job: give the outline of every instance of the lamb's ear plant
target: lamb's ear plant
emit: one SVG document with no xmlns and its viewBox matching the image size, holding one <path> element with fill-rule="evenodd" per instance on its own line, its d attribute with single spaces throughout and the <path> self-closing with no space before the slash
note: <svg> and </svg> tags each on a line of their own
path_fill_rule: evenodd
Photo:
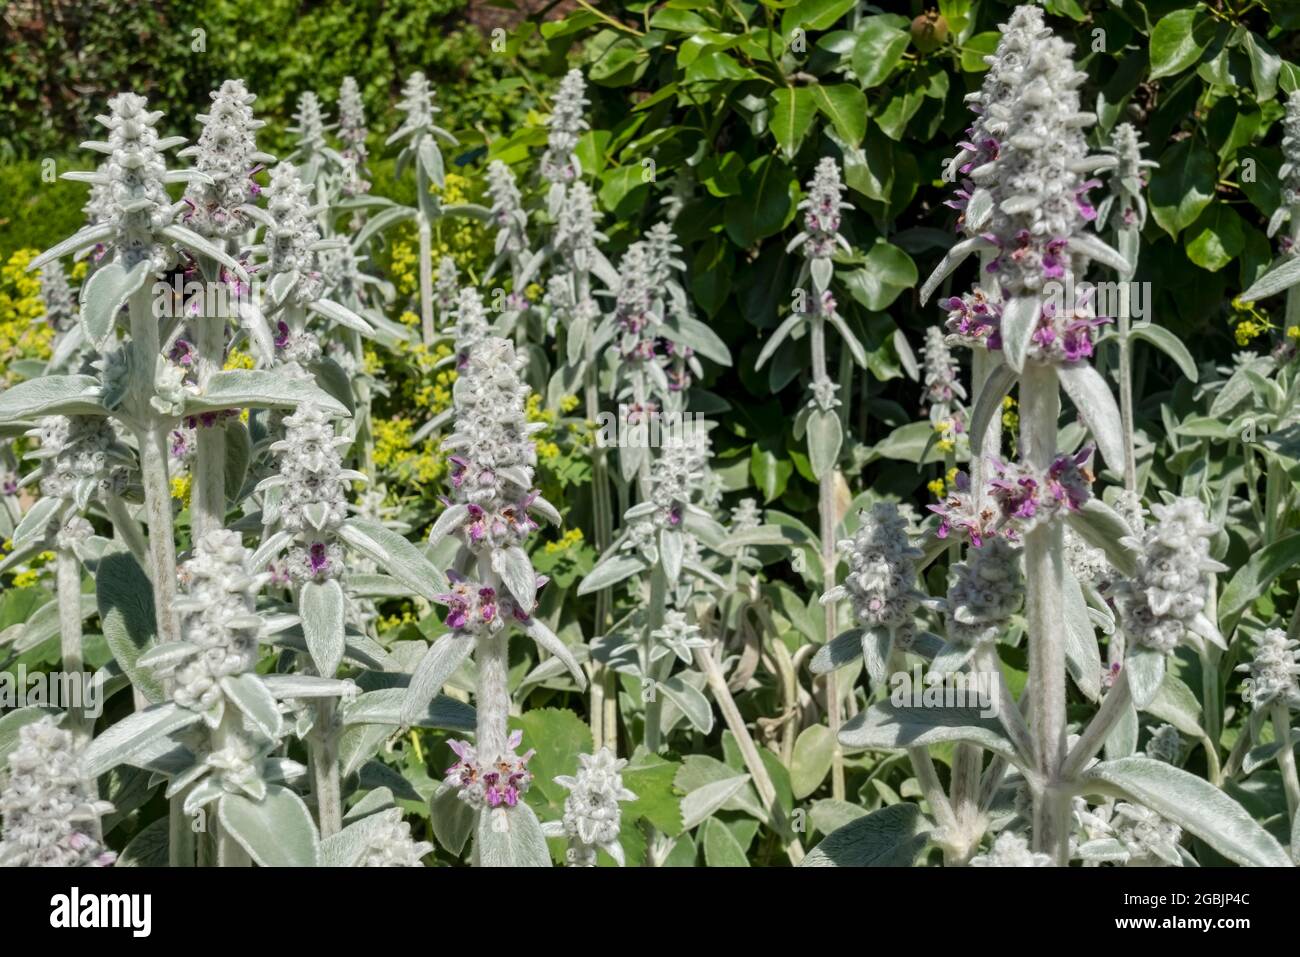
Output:
<svg viewBox="0 0 1300 957">
<path fill-rule="evenodd" d="M 786 246 L 787 252 L 800 251 L 804 258 L 796 283 L 794 310 L 767 340 L 755 364 L 760 369 L 789 336 L 808 334 L 811 347 L 810 398 L 797 420 L 796 432 L 801 429 L 806 436 L 809 464 L 818 480 L 819 535 L 823 591 L 834 589 L 836 576 L 835 540 L 839 518 L 836 492 L 837 466 L 843 444 L 843 420 L 837 408 L 843 406 L 843 388 L 830 377 L 827 356 L 827 327 L 833 328 L 858 365 L 866 366 L 866 353 L 840 313 L 832 289 L 836 254 L 853 252 L 840 230 L 842 211 L 853 207 L 843 201 L 844 188 L 838 164 L 831 158 L 822 159 L 799 207 L 803 212 L 803 230 Z M 826 697 L 831 731 L 836 740 L 832 764 L 832 791 L 834 799 L 843 800 L 845 791 L 843 756 L 839 749 L 838 736 L 843 716 L 843 700 L 834 670 L 826 677 Z M 826 603 L 824 628 L 828 641 L 838 630 L 838 620 L 834 603 Z"/>
<path fill-rule="evenodd" d="M 582 690 L 586 676 L 570 650 L 535 613 L 538 591 L 548 580 L 536 573 L 524 545 L 536 525 L 534 513 L 558 525 L 560 514 L 534 488 L 536 424 L 526 421 L 525 400 L 529 390 L 521 381 L 522 363 L 510 341 L 490 335 L 468 348 L 454 388 L 455 426 L 442 443 L 449 454 L 453 498 L 435 523 L 430 535 L 434 547 L 450 535 L 461 543 L 447 589 L 435 599 L 447 608 L 447 632 L 435 640 L 413 673 L 402 706 L 403 722 L 410 723 L 471 654 L 477 672 L 476 693 L 477 725 L 474 743 L 454 742 L 458 761 L 447 773 L 446 781 L 477 814 L 474 861 L 481 866 L 550 866 L 550 858 L 537 816 L 521 798 L 533 780 L 526 764 L 532 752 L 518 753 L 521 737 L 507 728 L 511 702 L 508 684 L 510 633 L 516 628 L 534 640 L 539 648 L 561 660 Z"/>
</svg>

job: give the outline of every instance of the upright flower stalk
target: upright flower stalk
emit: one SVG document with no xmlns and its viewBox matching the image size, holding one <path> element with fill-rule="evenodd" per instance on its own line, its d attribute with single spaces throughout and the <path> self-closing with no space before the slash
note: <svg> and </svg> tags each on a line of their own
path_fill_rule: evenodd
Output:
<svg viewBox="0 0 1300 957">
<path fill-rule="evenodd" d="M 534 513 L 558 525 L 560 515 L 533 487 L 536 451 L 532 436 L 543 425 L 526 421 L 525 404 L 529 390 L 520 377 L 526 361 L 505 338 L 487 337 L 468 348 L 453 390 L 456 426 L 443 443 L 451 464 L 452 498 L 430 532 L 433 544 L 452 534 L 462 545 L 454 567 L 448 574 L 450 588 L 436 599 L 445 606 L 448 632 L 436 640 L 415 670 L 402 706 L 403 720 L 413 721 L 464 660 L 473 654 L 478 676 L 476 691 L 477 727 L 474 744 L 456 742 L 457 763 L 448 772 L 447 783 L 457 788 L 462 799 L 481 812 L 475 860 L 488 866 L 497 863 L 497 835 L 518 830 L 523 841 L 549 863 L 538 821 L 519 799 L 533 778 L 527 768 L 529 753 L 518 754 L 521 738 L 507 729 L 511 700 L 508 685 L 508 641 L 511 627 L 523 631 L 543 650 L 561 659 L 582 690 L 586 676 L 567 647 L 536 614 L 537 592 L 548 580 L 536 573 L 523 545 L 537 525 Z M 513 813 L 503 819 L 494 813 L 508 809 Z"/>
<path fill-rule="evenodd" d="M 807 325 L 810 331 L 811 369 L 811 398 L 797 420 L 807 437 L 809 461 L 818 481 L 819 534 L 824 593 L 836 588 L 836 537 L 839 518 L 836 502 L 836 467 L 843 442 L 843 425 L 836 408 L 842 405 L 840 389 L 828 374 L 826 328 L 833 325 L 856 360 L 865 365 L 863 350 L 838 312 L 831 286 L 834 273 L 833 257 L 837 251 L 851 252 L 851 247 L 839 231 L 843 210 L 853 208 L 842 199 L 845 190 L 837 163 L 831 158 L 822 158 L 798 208 L 803 211 L 803 230 L 787 245 L 787 253 L 799 249 L 805 258 L 796 282 L 796 308 L 767 341 L 755 365 L 760 368 L 797 326 Z M 844 764 L 838 736 L 843 717 L 843 704 L 836 674 L 832 671 L 826 678 L 827 707 L 835 742 L 832 761 L 832 794 L 838 800 L 844 799 Z M 838 618 L 834 602 L 824 606 L 826 640 L 836 635 Z"/>
<path fill-rule="evenodd" d="M 1026 517 L 1036 514 L 1038 491 L 1052 488 L 1062 466 L 1056 447 L 1061 387 L 1065 388 L 1108 464 L 1121 469 L 1124 461 L 1121 416 L 1107 384 L 1085 360 L 1091 356 L 1093 330 L 1099 323 L 1082 280 L 1092 259 L 1125 271 L 1128 261 L 1083 227 L 1096 216 L 1085 195 L 1094 182 L 1082 180 L 1082 171 L 1099 165 L 1087 152 L 1082 131 L 1096 119 L 1080 110 L 1077 89 L 1086 77 L 1073 65 L 1072 48 L 1044 25 L 1041 10 L 1023 5 L 1014 11 L 990 60 L 990 79 L 973 98 L 978 120 L 954 165 L 967 171 L 970 189 L 963 191 L 963 218 L 968 237 L 956 244 L 921 290 L 925 299 L 964 258 L 975 252 L 992 253 L 985 267 L 998 286 L 1001 310 L 998 337 L 1002 359 L 982 387 L 971 426 L 972 456 L 981 457 L 987 426 L 1013 382 L 1019 381 L 1020 408 L 1019 465 L 1016 470 L 1016 510 Z M 1041 782 L 1034 793 L 1034 847 L 1063 865 L 1068 857 L 1069 796 L 1061 776 L 1066 754 L 1066 681 L 1063 591 L 1064 571 L 1062 525 L 1051 518 L 1036 522 L 1024 534 L 1034 759 Z M 1082 504 L 1073 494 L 1065 500 L 1070 509 Z M 992 482 L 1009 495 L 1006 478 Z M 976 511 L 983 488 L 976 489 Z"/>
</svg>

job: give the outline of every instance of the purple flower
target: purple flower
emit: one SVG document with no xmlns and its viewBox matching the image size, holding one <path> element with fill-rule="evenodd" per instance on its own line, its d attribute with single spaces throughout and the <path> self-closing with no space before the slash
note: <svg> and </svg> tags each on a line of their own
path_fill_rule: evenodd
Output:
<svg viewBox="0 0 1300 957">
<path fill-rule="evenodd" d="M 330 564 L 325 543 L 319 542 L 313 542 L 309 548 L 309 566 L 313 576 L 323 575 L 328 569 Z"/>
</svg>

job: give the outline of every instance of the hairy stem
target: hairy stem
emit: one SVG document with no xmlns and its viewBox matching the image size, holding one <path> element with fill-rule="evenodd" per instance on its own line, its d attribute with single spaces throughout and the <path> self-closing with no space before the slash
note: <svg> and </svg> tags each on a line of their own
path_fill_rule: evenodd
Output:
<svg viewBox="0 0 1300 957">
<path fill-rule="evenodd" d="M 81 597 L 82 576 L 80 561 L 70 548 L 61 546 L 57 550 L 57 595 L 60 629 L 61 666 L 65 682 L 80 674 L 84 669 Z M 83 706 L 69 708 L 64 727 L 79 740 L 84 740 L 91 733 L 91 723 Z"/>
<path fill-rule="evenodd" d="M 1069 798 L 1059 778 L 1066 748 L 1066 675 L 1063 600 L 1063 545 L 1061 524 L 1050 520 L 1026 533 L 1024 548 L 1027 591 L 1027 612 L 1029 643 L 1029 673 L 1035 765 L 1043 784 L 1035 794 L 1034 835 L 1036 850 L 1050 854 L 1058 865 L 1065 866 L 1068 858 L 1068 836 Z M 1039 472 L 1047 472 L 1055 455 L 1060 403 L 1056 370 L 1049 364 L 1028 362 L 1020 381 L 1022 456 Z"/>
<path fill-rule="evenodd" d="M 420 301 L 421 299 L 421 325 L 423 342 L 426 347 L 432 346 L 435 335 L 433 310 L 432 253 L 432 240 L 431 225 L 422 210 L 418 216 Z M 422 174 L 418 178 L 419 188 L 426 188 Z"/>
<path fill-rule="evenodd" d="M 196 542 L 210 531 L 224 527 L 226 507 L 225 472 L 226 450 L 226 435 L 223 421 L 218 419 L 210 424 L 198 423 L 194 488 L 191 504 L 191 517 L 193 537 Z M 201 388 L 206 388 L 210 376 L 223 367 L 225 352 L 225 318 L 220 316 L 205 316 L 197 320 L 196 345 L 198 356 L 198 379 Z"/>
<path fill-rule="evenodd" d="M 1287 702 L 1279 698 L 1271 704 L 1270 714 L 1275 738 L 1280 748 L 1277 759 L 1282 778 L 1288 811 L 1288 819 L 1294 821 L 1300 806 L 1300 780 L 1297 776 L 1297 770 L 1290 721 L 1290 712 Z"/>
</svg>

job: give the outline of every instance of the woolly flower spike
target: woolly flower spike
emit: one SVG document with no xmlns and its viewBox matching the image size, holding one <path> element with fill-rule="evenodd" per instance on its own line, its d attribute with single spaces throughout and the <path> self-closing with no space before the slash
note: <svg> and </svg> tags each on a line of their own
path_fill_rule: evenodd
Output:
<svg viewBox="0 0 1300 957">
<path fill-rule="evenodd" d="M 326 124 L 319 99 L 314 92 L 308 91 L 301 94 L 298 100 L 294 119 L 297 125 L 288 128 L 298 136 L 297 149 L 295 155 L 302 159 L 306 159 L 326 148 L 327 144 L 325 137 Z"/>
<path fill-rule="evenodd" d="M 1282 701 L 1290 708 L 1300 708 L 1300 687 L 1296 681 L 1300 671 L 1300 642 L 1288 639 L 1285 631 L 1273 627 L 1256 636 L 1252 650 L 1252 661 L 1237 667 L 1238 671 L 1248 672 L 1250 676 L 1243 682 L 1242 697 L 1257 711 L 1268 709 L 1275 701 Z"/>
<path fill-rule="evenodd" d="M 656 661 L 670 654 L 675 654 L 680 660 L 689 665 L 693 660 L 693 652 L 695 648 L 707 647 L 709 643 L 702 635 L 698 626 L 688 621 L 684 613 L 674 609 L 670 609 L 665 612 L 663 626 L 650 634 L 658 643 L 651 653 L 651 660 Z"/>
<path fill-rule="evenodd" d="M 481 763 L 476 749 L 466 741 L 449 740 L 448 744 L 459 759 L 447 771 L 443 783 L 458 790 L 458 797 L 476 811 L 485 808 L 514 807 L 531 786 L 533 776 L 526 764 L 535 753 L 532 748 L 520 756 L 516 750 L 522 742 L 522 732 L 516 729 L 508 738 L 506 751 L 495 762 Z"/>
<path fill-rule="evenodd" d="M 337 578 L 342 572 L 342 548 L 333 541 L 336 530 L 346 517 L 349 482 L 365 480 L 362 474 L 342 467 L 340 451 L 351 444 L 351 439 L 336 435 L 332 420 L 316 405 L 307 402 L 283 420 L 284 438 L 269 446 L 278 458 L 279 472 L 258 484 L 258 491 L 280 488 L 276 516 L 281 529 L 299 537 L 301 544 L 289 553 L 289 572 L 298 581 Z"/>
<path fill-rule="evenodd" d="M 185 201 L 188 208 L 182 215 L 184 222 L 201 235 L 211 238 L 239 238 L 250 226 L 249 220 L 242 207 L 253 201 L 260 191 L 252 176 L 266 163 L 274 162 L 274 157 L 257 150 L 256 131 L 266 124 L 255 119 L 251 105 L 256 99 L 240 80 L 226 80 L 217 91 L 210 93 L 212 104 L 208 112 L 197 117 L 204 128 L 196 144 L 181 151 L 178 156 L 194 156 L 194 167 L 212 182 L 194 181 L 186 188 Z"/>
<path fill-rule="evenodd" d="M 1172 765 L 1178 765 L 1181 761 L 1183 746 L 1181 736 L 1176 728 L 1168 724 L 1162 724 L 1153 731 L 1144 749 L 1147 756 Z"/>
<path fill-rule="evenodd" d="M 339 113 L 338 136 L 343 145 L 341 154 L 346 164 L 345 177 L 342 186 L 343 196 L 357 196 L 369 191 L 371 183 L 365 178 L 369 171 L 367 167 L 368 153 L 366 142 L 368 134 L 363 102 L 356 80 L 348 75 L 342 82 L 339 93 Z"/>
<path fill-rule="evenodd" d="M 731 523 L 733 531 L 743 531 L 756 529 L 760 526 L 762 517 L 754 498 L 744 498 L 731 512 Z"/>
<path fill-rule="evenodd" d="M 996 350 L 1001 348 L 1001 306 L 989 299 L 983 290 L 976 288 L 971 292 L 951 297 L 941 304 L 949 312 L 945 324 L 950 342 L 971 348 L 980 347 Z"/>
<path fill-rule="evenodd" d="M 434 300 L 440 310 L 449 310 L 456 304 L 459 293 L 458 272 L 455 262 L 450 256 L 445 255 L 440 258 L 434 281 Z"/>
<path fill-rule="evenodd" d="M 1094 115 L 1080 111 L 1078 88 L 1086 76 L 1074 68 L 1071 47 L 1045 26 L 1041 9 L 1021 5 L 1001 28 L 1003 35 L 990 62 L 990 76 L 973 104 L 980 118 L 954 164 L 969 177 L 969 199 L 965 201 L 963 229 L 999 251 L 988 270 L 995 273 L 1008 297 L 1040 290 L 1045 281 L 1064 277 L 1071 259 L 1075 237 L 1095 214 L 1084 195 L 1093 183 L 1082 181 L 1081 172 L 1090 163 L 1082 130 L 1096 121 Z M 1098 239 L 1087 242 L 1088 251 L 1106 250 Z"/>
<path fill-rule="evenodd" d="M 1284 221 L 1292 218 L 1300 204 L 1300 91 L 1294 91 L 1288 96 L 1283 124 L 1282 150 L 1284 161 L 1277 173 L 1282 186 L 1280 206 L 1268 223 L 1268 236 L 1273 236 Z"/>
<path fill-rule="evenodd" d="M 1092 546 L 1067 525 L 1064 529 L 1063 543 L 1066 564 L 1080 584 L 1095 584 L 1100 588 L 1105 587 L 1112 573 L 1103 550 Z"/>
<path fill-rule="evenodd" d="M 537 452 L 531 436 L 546 424 L 528 422 L 524 406 L 529 390 L 519 377 L 527 359 L 515 354 L 512 342 L 492 336 L 473 346 L 454 385 L 455 431 L 444 440 L 443 447 L 447 452 L 455 501 L 436 522 L 431 536 L 435 542 L 453 529 L 474 553 L 492 552 L 495 565 L 503 551 L 523 553 L 518 547 L 537 524 L 528 513 L 535 510 L 557 525 L 560 515 L 532 487 Z M 520 582 L 507 581 L 516 597 L 521 597 L 515 586 L 527 591 L 520 566 Z"/>
<path fill-rule="evenodd" d="M 410 826 L 403 818 L 400 808 L 391 808 L 367 818 L 369 842 L 358 867 L 423 867 L 422 858 L 433 851 L 433 845 L 428 842 L 416 842 L 412 839 Z"/>
<path fill-rule="evenodd" d="M 474 287 L 468 286 L 460 289 L 459 293 L 455 300 L 455 322 L 452 332 L 456 346 L 458 358 L 458 368 L 462 369 L 467 365 L 472 349 L 490 336 L 490 325 L 480 292 Z"/>
<path fill-rule="evenodd" d="M 1182 866 L 1183 862 L 1179 849 L 1182 833 L 1180 827 L 1145 807 L 1123 802 L 1116 804 L 1111 822 L 1114 827 L 1115 838 L 1123 845 L 1128 855 L 1126 866 L 1137 867 Z"/>
<path fill-rule="evenodd" d="M 806 198 L 797 207 L 804 212 L 804 228 L 788 245 L 786 251 L 791 252 L 802 246 L 806 258 L 813 259 L 830 259 L 837 247 L 847 252 L 852 251 L 846 239 L 839 234 L 842 210 L 851 209 L 852 205 L 843 201 L 843 195 L 846 189 L 842 182 L 838 164 L 831 157 L 824 157 L 820 161 L 808 186 Z"/>
<path fill-rule="evenodd" d="M 603 241 L 607 238 L 596 229 L 598 215 L 594 196 L 585 182 L 576 182 L 566 191 L 558 210 L 554 242 L 555 248 L 571 271 L 586 272 L 594 265 L 593 257 L 597 241 Z"/>
<path fill-rule="evenodd" d="M 597 848 L 604 850 L 622 866 L 625 860 L 619 839 L 621 816 L 619 803 L 636 800 L 638 796 L 623 786 L 621 771 L 629 762 L 618 758 L 607 748 L 602 748 L 595 755 L 579 754 L 579 767 L 576 776 L 558 775 L 554 781 L 570 792 L 565 801 L 562 821 L 545 825 L 544 830 L 548 836 L 567 836 L 570 841 L 569 861 L 572 866 L 595 866 Z"/>
<path fill-rule="evenodd" d="M 1147 217 L 1147 205 L 1142 193 L 1146 170 L 1158 166 L 1155 162 L 1142 158 L 1142 149 L 1148 145 L 1140 140 L 1137 130 L 1130 123 L 1120 123 L 1112 131 L 1110 143 L 1102 149 L 1109 156 L 1104 166 L 1110 169 L 1110 193 L 1097 209 L 1096 227 L 1102 229 L 1113 211 L 1118 214 L 1117 228 L 1140 231 L 1145 225 Z"/>
<path fill-rule="evenodd" d="M 969 866 L 976 867 L 1052 867 L 1052 859 L 1048 854 L 1031 852 L 1025 838 L 1010 831 L 1003 831 L 996 839 L 987 853 L 973 857 Z"/>
<path fill-rule="evenodd" d="M 954 644 L 969 647 L 995 642 L 1022 603 L 1024 591 L 1020 563 L 1020 550 L 1001 539 L 993 539 L 981 547 L 968 550 L 964 561 L 955 566 L 956 577 L 948 591 L 949 623 L 949 638 Z"/>
<path fill-rule="evenodd" d="M 494 249 L 495 255 L 512 254 L 517 255 L 528 250 L 528 239 L 527 235 L 528 217 L 523 206 L 515 175 L 509 166 L 500 160 L 492 160 L 487 171 L 487 192 L 492 201 L 491 214 L 498 230 Z"/>
<path fill-rule="evenodd" d="M 1042 306 L 1030 339 L 1028 356 L 1044 362 L 1069 363 L 1078 362 L 1093 356 L 1093 331 L 1111 320 L 1096 317 L 1092 304 L 1095 289 L 1080 283 L 1074 302 L 1069 309 L 1058 309 L 1055 302 L 1045 302 Z"/>
<path fill-rule="evenodd" d="M 999 460 L 992 461 L 995 478 L 990 481 L 990 497 L 1000 510 L 1002 522 L 1012 525 L 1006 534 L 1016 537 L 1050 520 L 1063 510 L 1076 511 L 1084 505 L 1091 496 L 1092 473 L 1086 464 L 1093 455 L 1093 446 L 1087 445 L 1074 455 L 1064 454 L 1057 457 L 1043 474 L 1026 463 L 1006 463 Z"/>
<path fill-rule="evenodd" d="M 1216 634 L 1214 627 L 1203 615 L 1206 598 L 1205 574 L 1226 570 L 1224 566 L 1209 557 L 1210 539 L 1218 529 L 1206 519 L 1202 504 L 1195 498 L 1179 498 L 1167 505 L 1153 505 L 1151 511 L 1157 520 L 1140 534 L 1122 541 L 1141 551 L 1136 576 L 1115 587 L 1116 599 L 1126 634 L 1138 646 L 1167 653 L 1173 651 L 1190 628 L 1199 634 Z"/>
<path fill-rule="evenodd" d="M 911 545 L 907 523 L 894 503 L 878 502 L 869 511 L 859 511 L 860 525 L 853 538 L 839 541 L 836 548 L 847 557 L 850 569 L 843 585 L 836 586 L 820 597 L 823 604 L 849 597 L 858 620 L 867 627 L 881 627 L 909 632 L 912 626 L 913 613 L 922 596 L 915 588 L 916 571 L 915 562 L 923 554 Z"/>
<path fill-rule="evenodd" d="M 589 126 L 585 119 L 585 111 L 590 102 L 585 95 L 585 80 L 580 70 L 574 69 L 568 72 L 554 97 L 552 113 L 548 125 L 548 146 L 541 160 L 542 177 L 548 182 L 554 184 L 567 184 L 581 176 L 581 165 L 574 152 L 583 133 Z"/>
<path fill-rule="evenodd" d="M 296 297 L 300 305 L 319 298 L 322 284 L 316 258 L 316 246 L 322 239 L 315 218 L 316 210 L 308 204 L 307 198 L 313 191 L 310 185 L 302 183 L 294 166 L 289 163 L 281 163 L 272 170 L 268 194 L 266 226 L 263 242 L 267 259 L 266 267 L 269 275 L 292 274 L 297 276 Z"/>
<path fill-rule="evenodd" d="M 509 594 L 501 594 L 494 588 L 470 581 L 455 571 L 448 571 L 447 576 L 451 584 L 448 592 L 437 596 L 435 600 L 449 608 L 444 623 L 457 634 L 476 636 L 497 634 L 511 621 L 526 623 L 529 619 L 529 611 L 520 607 Z M 543 587 L 549 579 L 544 576 L 537 576 L 537 589 Z"/>
<path fill-rule="evenodd" d="M 403 88 L 403 96 L 396 106 L 407 115 L 398 134 L 404 134 L 411 131 L 427 131 L 432 129 L 434 115 L 441 110 L 433 105 L 433 91 L 425 75 L 420 71 L 415 71 L 408 78 Z"/>
<path fill-rule="evenodd" d="M 120 493 L 126 483 L 127 469 L 132 460 L 129 449 L 121 443 L 110 419 L 102 416 L 52 416 L 41 419 L 38 427 L 25 433 L 39 441 L 39 447 L 27 456 L 41 461 L 40 488 L 42 496 L 73 502 L 82 510 L 91 499 Z"/>
<path fill-rule="evenodd" d="M 42 268 L 40 278 L 41 297 L 45 310 L 44 320 L 57 332 L 65 331 L 76 322 L 79 312 L 60 261 L 55 259 Z"/>
<path fill-rule="evenodd" d="M 141 262 L 148 261 L 155 272 L 166 268 L 172 260 L 170 250 L 155 242 L 155 233 L 173 223 L 176 210 L 165 188 L 166 168 L 156 125 L 163 112 L 148 110 L 146 98 L 132 93 L 122 93 L 109 100 L 109 116 L 96 117 L 109 131 L 108 144 L 85 144 L 110 154 L 105 169 L 108 190 L 103 209 L 104 221 L 113 227 L 115 236 L 113 241 L 123 266 L 129 270 Z"/>
<path fill-rule="evenodd" d="M 112 804 L 96 799 L 93 778 L 85 772 L 72 734 L 59 728 L 49 715 L 19 728 L 17 745 L 8 756 L 8 772 L 0 789 L 0 815 L 4 819 L 3 839 L 0 843 L 0 866 L 37 867 L 104 867 L 112 865 L 117 855 L 105 849 L 96 836 L 101 816 L 112 811 Z"/>
<path fill-rule="evenodd" d="M 271 576 L 249 571 L 250 552 L 243 546 L 238 532 L 214 528 L 199 540 L 194 556 L 181 567 L 180 574 L 186 587 L 184 596 L 176 601 L 176 610 L 181 614 L 181 632 L 186 654 L 167 658 L 156 670 L 159 675 L 171 678 L 174 702 L 182 707 L 202 714 L 209 727 L 219 726 L 225 709 L 225 696 L 220 684 L 222 679 L 252 671 L 256 664 L 262 621 L 256 610 L 256 595 Z"/>
<path fill-rule="evenodd" d="M 927 329 L 923 351 L 924 369 L 925 401 L 928 406 L 931 420 L 936 421 L 946 418 L 951 414 L 954 405 L 968 396 L 959 380 L 960 366 L 953 358 L 943 333 L 938 327 L 932 326 Z"/>
</svg>

